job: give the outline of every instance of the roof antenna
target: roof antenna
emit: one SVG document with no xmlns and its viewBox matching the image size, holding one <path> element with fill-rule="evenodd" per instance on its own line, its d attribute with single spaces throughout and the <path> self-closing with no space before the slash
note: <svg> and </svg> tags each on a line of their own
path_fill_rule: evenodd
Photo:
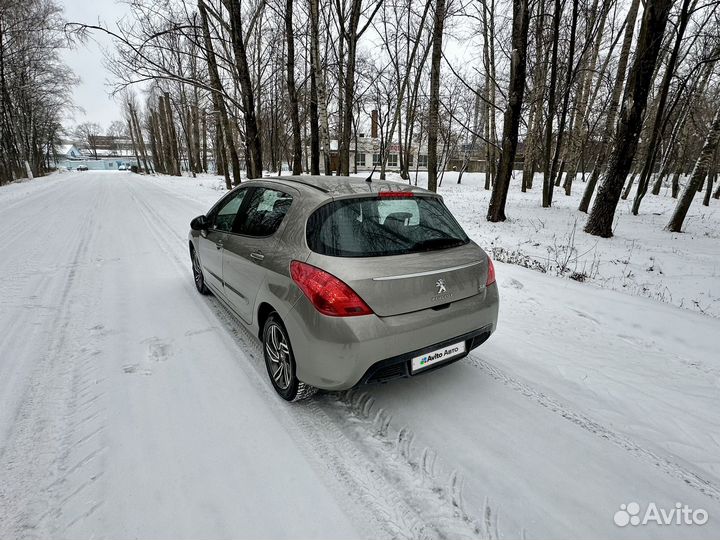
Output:
<svg viewBox="0 0 720 540">
<path fill-rule="evenodd" d="M 365 181 L 368 182 L 372 182 L 372 178 L 377 167 L 377 165 L 375 165 L 372 170 L 370 174 L 366 179 Z"/>
</svg>

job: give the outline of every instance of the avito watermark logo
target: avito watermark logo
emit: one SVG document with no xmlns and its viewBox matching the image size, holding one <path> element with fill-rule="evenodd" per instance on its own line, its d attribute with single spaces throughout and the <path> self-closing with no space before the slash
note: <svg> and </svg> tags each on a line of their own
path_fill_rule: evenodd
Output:
<svg viewBox="0 0 720 540">
<path fill-rule="evenodd" d="M 703 509 L 692 509 L 687 504 L 677 503 L 672 508 L 668 509 L 659 507 L 653 502 L 649 503 L 644 512 L 641 512 L 641 506 L 636 502 L 620 505 L 620 509 L 614 515 L 614 521 L 617 526 L 624 527 L 628 525 L 637 526 L 652 523 L 659 525 L 703 525 L 708 522 L 709 517 L 707 511 Z"/>
</svg>

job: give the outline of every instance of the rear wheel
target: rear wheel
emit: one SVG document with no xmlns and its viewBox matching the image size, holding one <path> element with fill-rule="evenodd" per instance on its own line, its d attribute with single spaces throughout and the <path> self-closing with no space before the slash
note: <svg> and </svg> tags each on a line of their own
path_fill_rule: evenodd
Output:
<svg viewBox="0 0 720 540">
<path fill-rule="evenodd" d="M 262 337 L 264 356 L 269 377 L 274 388 L 281 397 L 288 401 L 296 401 L 310 397 L 318 390 L 298 380 L 296 376 L 296 365 L 289 338 L 282 322 L 277 314 L 273 313 L 269 316 L 264 325 Z"/>
<path fill-rule="evenodd" d="M 206 295 L 210 292 L 206 285 L 204 281 L 204 277 L 200 263 L 199 259 L 195 250 L 191 248 L 191 253 L 193 276 L 195 285 L 197 289 L 201 294 Z"/>
</svg>

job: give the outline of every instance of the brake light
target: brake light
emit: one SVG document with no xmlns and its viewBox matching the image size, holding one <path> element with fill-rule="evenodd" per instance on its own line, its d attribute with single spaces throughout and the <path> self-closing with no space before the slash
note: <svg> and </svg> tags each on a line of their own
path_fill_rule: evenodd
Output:
<svg viewBox="0 0 720 540">
<path fill-rule="evenodd" d="M 414 198 L 414 193 L 407 191 L 381 191 L 377 194 L 379 198 L 389 198 L 393 199 L 402 198 Z"/>
<path fill-rule="evenodd" d="M 486 282 L 486 287 L 490 286 L 492 284 L 496 281 L 494 265 L 491 258 L 488 255 L 487 259 L 488 263 L 488 272 Z"/>
<path fill-rule="evenodd" d="M 367 315 L 374 313 L 369 306 L 344 282 L 332 275 L 314 266 L 298 261 L 292 261 L 290 265 L 290 272 L 293 280 L 320 313 L 330 316 L 341 317 Z"/>
</svg>

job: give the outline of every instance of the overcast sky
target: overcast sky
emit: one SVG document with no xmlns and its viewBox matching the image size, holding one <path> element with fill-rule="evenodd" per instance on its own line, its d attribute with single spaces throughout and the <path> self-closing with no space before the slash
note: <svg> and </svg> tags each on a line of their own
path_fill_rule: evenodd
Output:
<svg viewBox="0 0 720 540">
<path fill-rule="evenodd" d="M 66 127 L 70 128 L 79 123 L 86 121 L 95 122 L 101 125 L 104 131 L 112 120 L 121 120 L 121 112 L 118 103 L 108 95 L 109 88 L 107 84 L 108 74 L 103 64 L 102 48 L 111 49 L 112 45 L 109 36 L 95 33 L 90 41 L 85 45 L 80 45 L 74 50 L 64 51 L 63 55 L 67 65 L 82 80 L 74 91 L 74 101 L 77 106 L 82 107 L 84 111 L 75 112 L 68 118 Z M 66 21 L 95 24 L 99 21 L 111 28 L 115 27 L 115 22 L 126 14 L 128 10 L 127 5 L 113 0 L 60 0 L 60 4 L 64 7 Z"/>
</svg>

